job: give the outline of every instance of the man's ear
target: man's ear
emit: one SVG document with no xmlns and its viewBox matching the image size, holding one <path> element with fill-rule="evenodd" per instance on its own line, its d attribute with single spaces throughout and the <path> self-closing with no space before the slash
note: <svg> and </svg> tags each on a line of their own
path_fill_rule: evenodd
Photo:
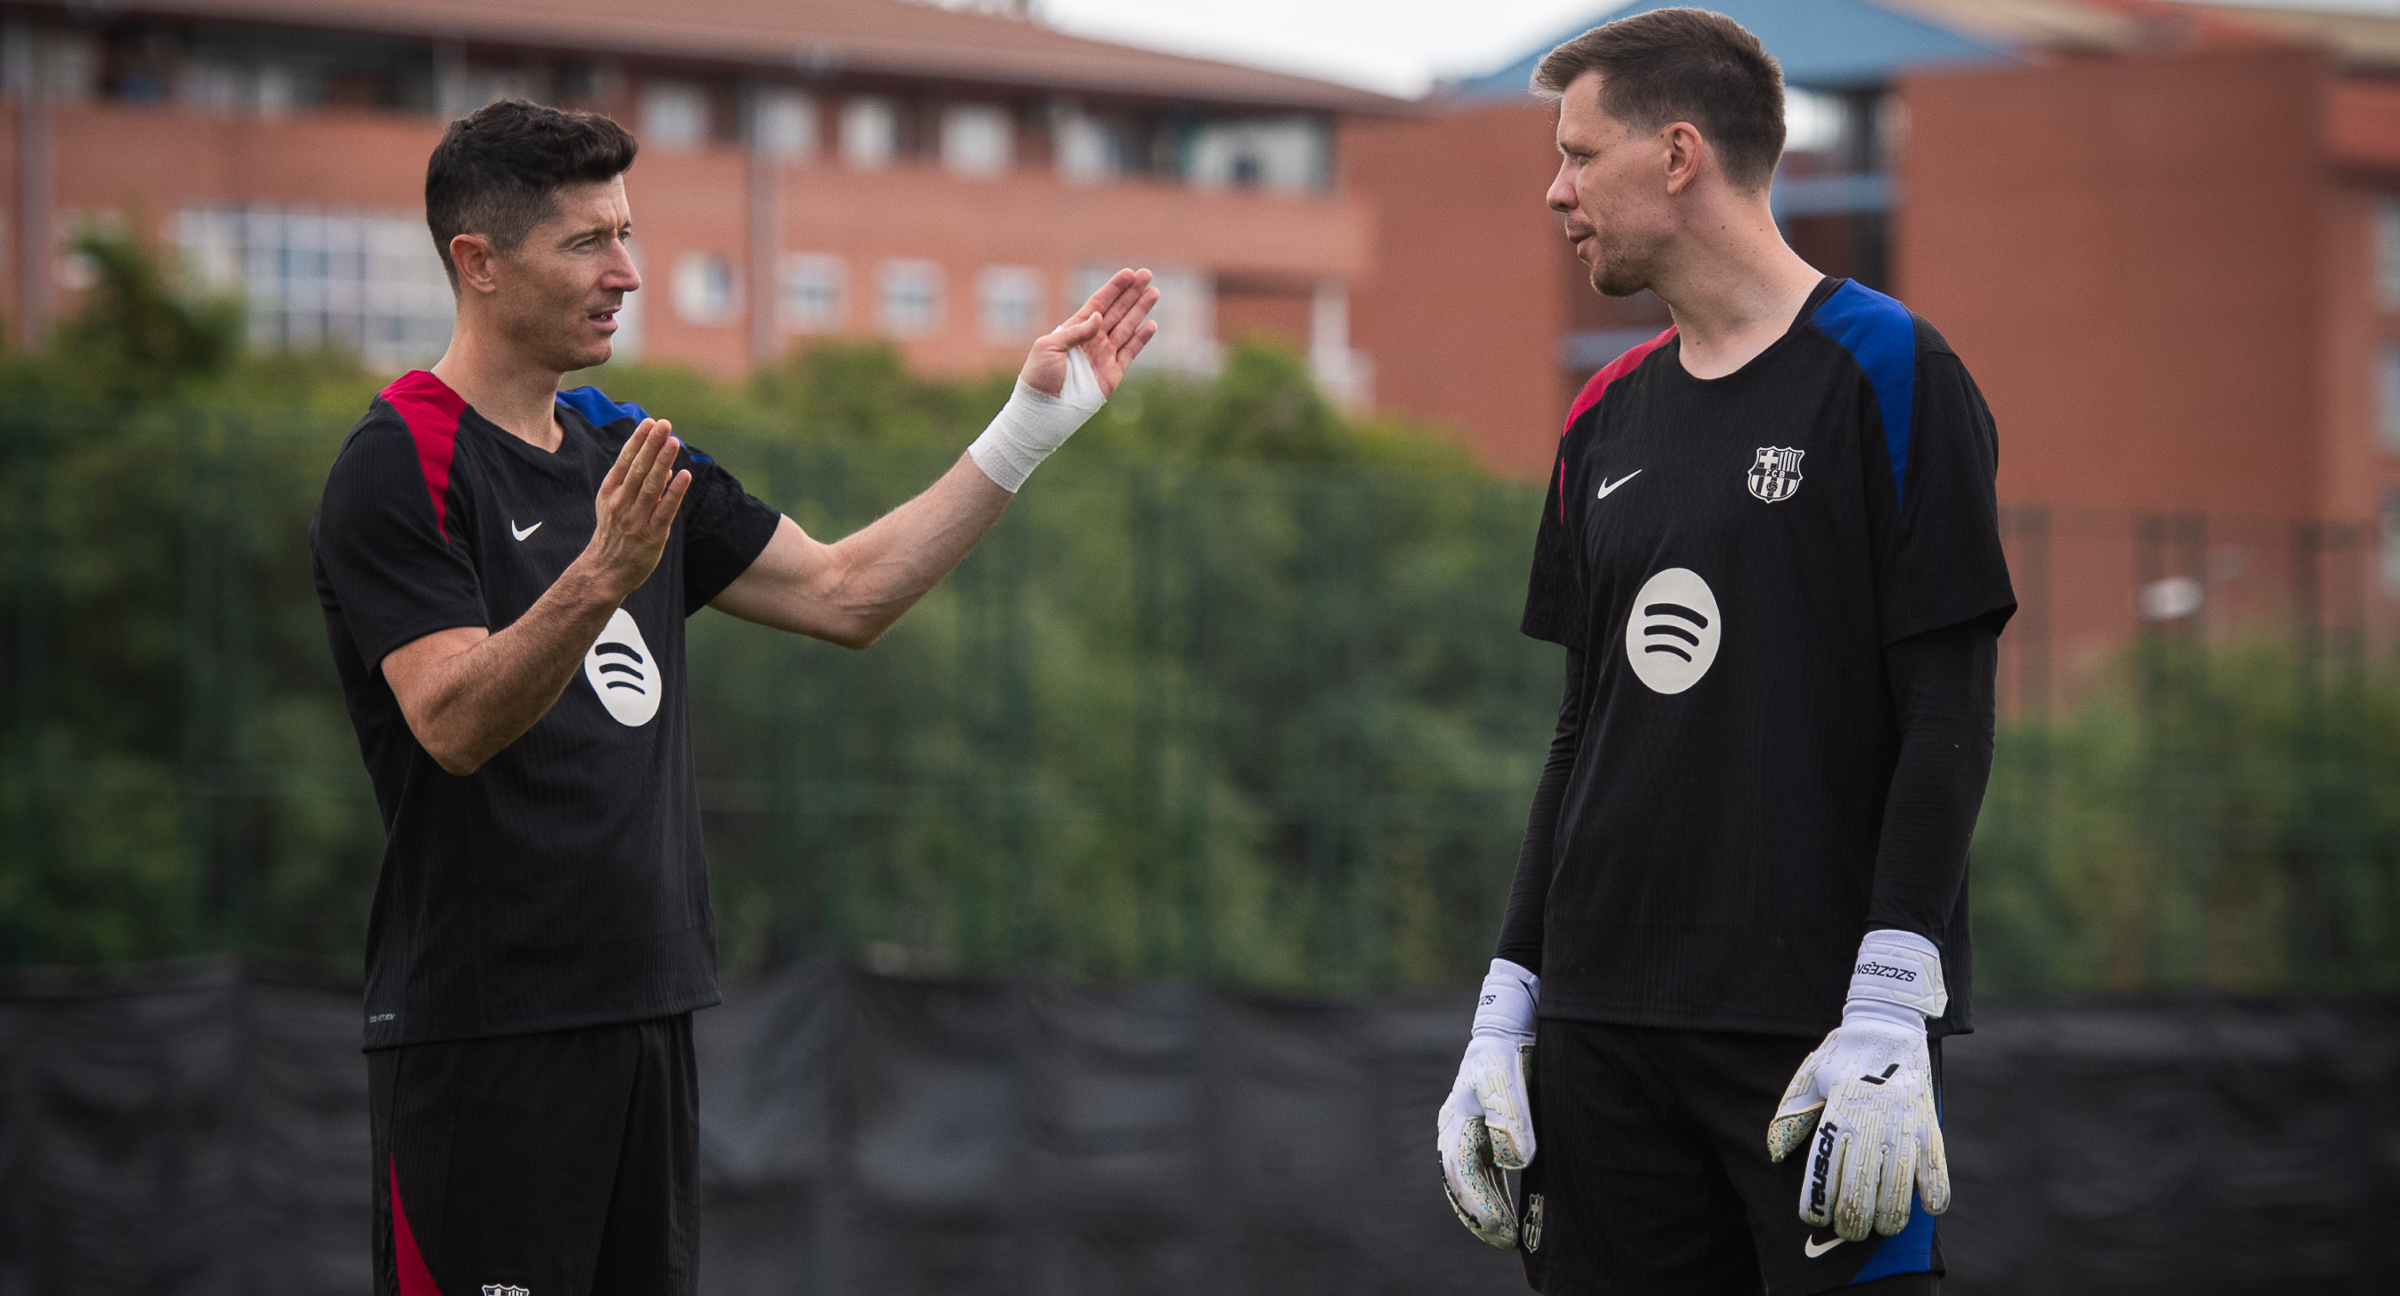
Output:
<svg viewBox="0 0 2400 1296">
<path fill-rule="evenodd" d="M 1689 122 L 1677 121 L 1661 130 L 1660 139 L 1663 146 L 1667 192 L 1671 196 L 1681 195 L 1697 181 L 1709 150 L 1706 141 L 1697 128 Z"/>
<path fill-rule="evenodd" d="M 453 237 L 448 248 L 462 289 L 470 289 L 487 294 L 496 291 L 495 257 L 490 240 L 481 234 L 463 233 Z"/>
</svg>

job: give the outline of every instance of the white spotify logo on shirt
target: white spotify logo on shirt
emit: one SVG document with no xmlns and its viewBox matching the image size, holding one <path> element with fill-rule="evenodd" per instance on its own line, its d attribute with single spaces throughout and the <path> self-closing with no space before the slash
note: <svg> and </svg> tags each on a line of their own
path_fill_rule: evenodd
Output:
<svg viewBox="0 0 2400 1296">
<path fill-rule="evenodd" d="M 585 675 L 609 714 L 624 726 L 637 727 L 647 724 L 656 715 L 664 683 L 655 658 L 634 619 L 622 607 L 614 611 L 607 625 L 584 659 Z"/>
<path fill-rule="evenodd" d="M 1721 640 L 1721 614 L 1708 584 L 1690 569 L 1672 568 L 1653 574 L 1637 594 L 1626 630 L 1626 654 L 1637 677 L 1656 693 L 1677 694 L 1694 686 L 1711 668 Z"/>
</svg>

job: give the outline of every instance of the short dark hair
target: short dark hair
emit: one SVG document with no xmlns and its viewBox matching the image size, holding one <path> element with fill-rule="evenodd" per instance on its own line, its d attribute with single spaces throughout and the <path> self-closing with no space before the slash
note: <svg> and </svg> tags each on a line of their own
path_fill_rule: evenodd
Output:
<svg viewBox="0 0 2400 1296">
<path fill-rule="evenodd" d="M 1602 76 L 1601 105 L 1610 116 L 1636 129 L 1655 130 L 1677 121 L 1691 121 L 1716 150 L 1727 178 L 1739 188 L 1755 191 L 1769 184 L 1785 143 L 1784 90 L 1780 66 L 1753 34 L 1729 17 L 1701 9 L 1684 7 L 1655 10 L 1618 19 L 1562 43 L 1543 57 L 1532 77 L 1533 92 L 1546 99 L 1560 99 L 1573 82 L 1590 71 Z"/>
<path fill-rule="evenodd" d="M 464 232 L 484 235 L 502 253 L 514 252 L 534 229 L 554 214 L 556 192 L 568 184 L 606 182 L 630 169 L 638 148 L 633 136 L 615 121 L 595 113 L 562 110 L 515 99 L 497 101 L 451 123 L 429 159 L 425 188 L 426 218 L 437 249 L 454 289 L 458 281 L 450 250 L 451 239 Z"/>
</svg>

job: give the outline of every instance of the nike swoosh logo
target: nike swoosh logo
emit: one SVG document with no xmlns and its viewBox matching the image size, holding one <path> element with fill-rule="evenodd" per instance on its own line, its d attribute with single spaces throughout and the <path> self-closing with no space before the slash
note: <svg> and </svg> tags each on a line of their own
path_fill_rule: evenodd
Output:
<svg viewBox="0 0 2400 1296">
<path fill-rule="evenodd" d="M 1816 1242 L 1812 1234 L 1804 1243 L 1804 1253 L 1807 1258 L 1814 1259 L 1842 1244 L 1845 1239 L 1838 1236 L 1822 1244 Z"/>
<path fill-rule="evenodd" d="M 519 529 L 511 519 L 510 528 L 515 539 L 520 542 L 524 541 L 545 523 L 538 521 L 530 526 Z"/>
<path fill-rule="evenodd" d="M 1598 490 L 1597 498 L 1604 499 L 1628 482 L 1634 477 L 1639 475 L 1642 470 L 1636 470 L 1613 483 L 1609 482 L 1604 478 Z"/>
</svg>

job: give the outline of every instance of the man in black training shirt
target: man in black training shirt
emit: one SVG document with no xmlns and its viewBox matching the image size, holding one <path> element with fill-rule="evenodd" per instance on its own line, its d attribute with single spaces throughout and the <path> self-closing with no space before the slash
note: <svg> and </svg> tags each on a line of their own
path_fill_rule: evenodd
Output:
<svg viewBox="0 0 2400 1296">
<path fill-rule="evenodd" d="M 965 556 L 1037 463 L 1100 405 L 1153 332 L 1148 271 L 1123 270 L 1031 351 L 1011 401 L 956 465 L 922 494 L 846 540 L 820 544 L 644 411 L 587 387 L 559 392 L 561 374 L 606 362 L 623 296 L 641 285 L 627 249 L 633 138 L 609 119 L 506 101 L 453 123 L 428 163 L 427 220 L 459 300 L 454 336 L 442 361 L 388 386 L 344 442 L 310 531 L 318 586 L 337 667 L 388 833 L 368 938 L 366 995 L 379 1293 L 675 1294 L 694 1291 L 696 1116 L 690 1013 L 719 999 L 688 722 L 684 619 L 706 606 L 780 629 L 865 648 Z"/>
<path fill-rule="evenodd" d="M 1965 854 L 1989 770 L 1997 633 L 2015 606 L 1996 529 L 1996 431 L 1977 389 L 1940 334 L 1889 297 L 1811 269 L 1781 241 L 1767 198 L 1784 137 L 1781 73 L 1753 36 L 1722 15 L 1672 8 L 1624 18 L 1559 46 L 1539 66 L 1536 89 L 1557 101 L 1561 170 L 1548 195 L 1600 293 L 1656 292 L 1676 324 L 1601 370 L 1572 405 L 1542 508 L 1523 631 L 1566 647 L 1565 696 L 1470 1045 L 1439 1125 L 1445 1184 L 1463 1221 L 1487 1242 L 1520 1249 L 1532 1285 L 1547 1293 L 1932 1292 L 1941 1269 L 1933 1219 L 1950 1199 L 1938 1114 L 1939 1038 L 1969 1029 Z M 1524 1170 L 1516 1198 L 1497 1172 Z"/>
</svg>

